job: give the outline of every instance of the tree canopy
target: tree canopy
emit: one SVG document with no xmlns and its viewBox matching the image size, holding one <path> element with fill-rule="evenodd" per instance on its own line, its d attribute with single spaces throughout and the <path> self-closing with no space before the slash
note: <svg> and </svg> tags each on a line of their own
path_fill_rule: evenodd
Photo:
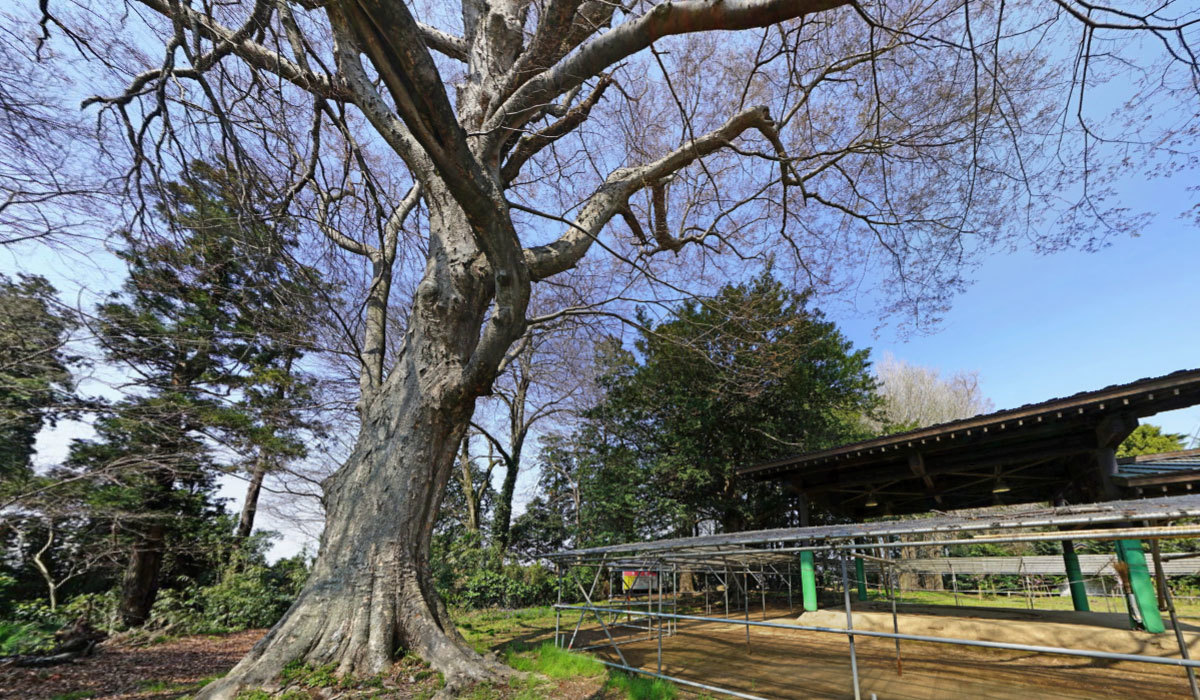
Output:
<svg viewBox="0 0 1200 700">
<path fill-rule="evenodd" d="M 1117 457 L 1128 457 L 1140 455 L 1179 451 L 1186 449 L 1187 436 L 1182 434 L 1167 433 L 1159 426 L 1151 424 L 1140 424 L 1133 431 L 1117 448 Z"/>
<path fill-rule="evenodd" d="M 96 475 L 89 505 L 126 538 L 130 552 L 123 585 L 121 614 L 127 625 L 140 625 L 147 620 L 155 599 L 164 558 L 191 538 L 186 534 L 220 507 L 214 500 L 214 479 L 221 472 L 215 446 L 221 443 L 245 451 L 256 466 L 302 455 L 305 449 L 297 433 L 304 425 L 301 409 L 307 393 L 306 382 L 294 364 L 301 355 L 305 312 L 317 291 L 302 269 L 297 275 L 285 257 L 290 242 L 285 227 L 267 224 L 247 203 L 253 201 L 255 183 L 226 170 L 194 162 L 191 178 L 165 186 L 159 209 L 166 229 L 160 239 L 149 244 L 127 233 L 121 256 L 127 263 L 130 276 L 120 292 L 98 308 L 98 335 L 108 359 L 128 374 L 137 390 L 110 407 L 95 423 L 97 437 L 73 445 L 70 466 Z"/>
<path fill-rule="evenodd" d="M 871 436 L 868 420 L 879 406 L 867 350 L 857 349 L 818 311 L 809 307 L 810 295 L 791 292 L 767 272 L 746 283 L 726 285 L 715 297 L 682 303 L 669 317 L 657 323 L 645 316 L 632 353 L 610 345 L 604 361 L 599 405 L 587 412 L 585 427 L 571 438 L 552 438 L 544 444 L 541 459 L 543 500 L 533 503 L 516 527 L 529 551 L 551 544 L 567 529 L 590 544 L 656 534 L 692 535 L 702 531 L 734 531 L 795 524 L 795 505 L 777 484 L 758 484 L 736 477 L 735 469 L 783 455 L 829 447 Z"/>
<path fill-rule="evenodd" d="M 901 432 L 970 417 L 990 412 L 993 407 L 992 401 L 984 396 L 979 385 L 978 373 L 961 371 L 943 379 L 938 369 L 911 365 L 888 354 L 875 366 L 882 401 L 883 429 L 889 432 Z"/>
<path fill-rule="evenodd" d="M 615 3 L 592 0 L 404 2 L 400 0 L 252 0 L 200 5 L 152 0 L 84 6 L 51 0 L 37 4 L 35 37 L 80 57 L 96 79 L 85 105 L 124 142 L 123 180 L 136 223 L 144 223 L 161 183 L 179 180 L 196 153 L 225 153 L 238 172 L 265 173 L 273 185 L 272 215 L 304 222 L 302 255 L 355 285 L 353 293 L 330 299 L 324 314 L 358 380 L 360 430 L 338 472 L 324 482 L 325 544 L 304 591 L 282 623 L 232 673 L 202 690 L 202 697 L 233 698 L 240 688 L 264 683 L 294 660 L 372 675 L 389 664 L 398 645 L 429 660 L 454 688 L 504 672 L 459 639 L 430 578 L 433 522 L 472 416 L 529 328 L 567 317 L 629 319 L 632 307 L 707 295 L 772 257 L 791 288 L 830 292 L 870 286 L 880 309 L 935 320 L 965 283 L 971 263 L 998 246 L 1093 247 L 1139 226 L 1139 213 L 1107 198 L 1113 181 L 1144 156 L 1169 169 L 1187 160 L 1196 124 L 1195 8 L 1177 2 L 1132 10 L 1069 0 L 1020 7 L 975 0 L 854 3 L 837 0 L 745 0 Z M 1090 99 L 1108 88 L 1120 93 L 1119 119 Z M 1180 105 L 1179 119 L 1153 121 L 1142 118 Z M 554 292 L 559 301 L 545 310 L 534 302 Z"/>
<path fill-rule="evenodd" d="M 68 410 L 74 401 L 69 366 L 74 358 L 65 345 L 68 333 L 76 324 L 74 319 L 58 302 L 54 288 L 42 277 L 22 276 L 16 281 L 0 274 L 0 483 L 32 475 L 31 460 L 38 431 Z"/>
</svg>

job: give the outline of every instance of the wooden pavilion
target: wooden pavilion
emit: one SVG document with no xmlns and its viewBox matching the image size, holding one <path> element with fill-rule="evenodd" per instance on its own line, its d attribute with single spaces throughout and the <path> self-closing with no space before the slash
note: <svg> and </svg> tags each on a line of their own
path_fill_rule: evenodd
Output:
<svg viewBox="0 0 1200 700">
<path fill-rule="evenodd" d="M 1023 503 L 1085 503 L 1141 495 L 1137 490 L 1170 485 L 1169 493 L 1189 492 L 1192 480 L 1200 479 L 1200 454 L 1170 455 L 1178 460 L 1163 481 L 1146 460 L 1120 465 L 1114 450 L 1137 427 L 1139 419 L 1162 412 L 1200 404 L 1200 369 L 1191 369 L 924 428 L 750 466 L 738 470 L 741 475 L 754 479 L 783 481 L 811 503 L 857 521 L 874 517 Z"/>
</svg>

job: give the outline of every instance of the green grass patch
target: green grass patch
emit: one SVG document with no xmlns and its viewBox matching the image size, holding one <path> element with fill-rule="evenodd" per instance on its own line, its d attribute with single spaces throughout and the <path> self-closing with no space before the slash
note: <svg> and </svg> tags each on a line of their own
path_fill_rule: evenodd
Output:
<svg viewBox="0 0 1200 700">
<path fill-rule="evenodd" d="M 487 683 L 477 686 L 464 696 L 470 700 L 493 700 L 500 697 L 515 700 L 546 700 L 557 697 L 559 682 L 579 678 L 593 678 L 605 688 L 607 697 L 620 697 L 632 700 L 673 700 L 678 697 L 678 688 L 669 681 L 621 672 L 612 672 L 593 656 L 557 648 L 552 641 L 556 612 L 550 606 L 515 610 L 494 609 L 457 612 L 456 621 L 464 637 L 479 651 L 499 649 L 504 662 L 516 670 L 531 675 L 511 680 L 507 689 Z M 574 623 L 575 617 L 567 622 L 568 629 Z"/>
<path fill-rule="evenodd" d="M 505 654 L 505 663 L 519 671 L 541 674 L 550 678 L 558 679 L 582 677 L 597 677 L 603 675 L 606 669 L 604 665 L 592 657 L 555 647 L 554 642 L 545 642 L 529 651 L 511 647 Z"/>
<path fill-rule="evenodd" d="M 621 672 L 613 672 L 606 684 L 606 688 L 622 693 L 628 700 L 674 700 L 678 695 L 678 689 L 674 684 L 661 679 Z"/>
<path fill-rule="evenodd" d="M 225 676 L 224 672 L 219 674 L 216 674 L 206 677 L 200 679 L 196 684 L 196 688 L 202 688 L 213 682 Z"/>
<path fill-rule="evenodd" d="M 298 660 L 294 660 L 286 665 L 280 674 L 280 681 L 285 685 L 297 685 L 309 688 L 324 688 L 342 685 L 343 680 L 335 674 L 336 665 L 331 664 L 315 667 Z"/>
<path fill-rule="evenodd" d="M 499 609 L 489 609 L 470 611 L 460 611 L 455 616 L 457 625 L 464 636 L 469 642 L 489 642 L 494 644 L 533 633 L 544 634 L 547 629 L 553 630 L 555 615 L 552 607 L 535 607 L 515 610 Z"/>
</svg>

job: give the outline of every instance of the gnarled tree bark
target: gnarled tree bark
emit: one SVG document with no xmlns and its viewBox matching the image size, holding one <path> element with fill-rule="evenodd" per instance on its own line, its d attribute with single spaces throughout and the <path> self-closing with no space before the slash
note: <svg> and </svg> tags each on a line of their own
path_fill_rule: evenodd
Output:
<svg viewBox="0 0 1200 700">
<path fill-rule="evenodd" d="M 344 466 L 324 484 L 327 518 L 319 554 L 306 586 L 287 614 L 226 677 L 204 688 L 199 698 L 232 698 L 241 687 L 270 686 L 286 664 L 298 659 L 313 665 L 335 665 L 338 674 L 374 674 L 387 670 L 401 648 L 417 654 L 445 674 L 450 688 L 505 673 L 504 667 L 482 658 L 461 639 L 434 588 L 430 568 L 430 541 L 437 512 L 482 384 L 468 372 L 492 296 L 491 280 L 462 213 L 445 191 L 429 191 L 434 246 L 425 275 L 418 288 L 400 358 L 378 394 L 363 406 L 362 427 L 352 454 Z"/>
</svg>

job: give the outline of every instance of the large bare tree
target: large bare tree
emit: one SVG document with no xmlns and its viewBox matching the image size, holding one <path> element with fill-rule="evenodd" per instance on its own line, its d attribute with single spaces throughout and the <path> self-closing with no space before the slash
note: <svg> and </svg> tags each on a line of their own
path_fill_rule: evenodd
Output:
<svg viewBox="0 0 1200 700">
<path fill-rule="evenodd" d="M 220 149 L 233 163 L 270 172 L 292 214 L 313 223 L 312 256 L 327 256 L 364 290 L 357 299 L 330 299 L 330 317 L 342 329 L 359 376 L 361 433 L 346 463 L 323 484 L 328 519 L 310 581 L 289 612 L 228 676 L 201 691 L 204 698 L 231 698 L 238 688 L 268 684 L 290 660 L 335 665 L 341 673 L 374 673 L 387 667 L 400 646 L 429 660 L 453 688 L 505 672 L 464 644 L 432 586 L 428 554 L 436 512 L 475 405 L 530 325 L 610 310 L 592 298 L 532 318 L 528 308 L 539 287 L 568 288 L 597 274 L 614 275 L 609 302 L 631 304 L 685 296 L 770 257 L 801 285 L 881 288 L 891 309 L 933 318 L 962 283 L 962 271 L 983 249 L 1029 239 L 1042 246 L 1093 245 L 1137 222 L 1104 200 L 1106 166 L 1156 147 L 1172 163 L 1187 156 L 1197 81 L 1194 8 L 1155 3 L 1141 11 L 1069 0 L 1014 7 L 996 0 L 680 0 L 676 2 L 587 0 L 263 0 L 108 0 L 107 7 L 49 0 L 41 24 L 105 69 L 99 74 L 124 86 L 87 101 L 128 134 L 133 158 L 127 181 L 135 201 L 150 183 L 186 167 L 189 152 Z M 1102 87 L 1127 87 L 1129 121 L 1098 118 L 1084 96 Z M 1176 109 L 1184 115 L 1151 134 L 1131 111 Z"/>
</svg>

